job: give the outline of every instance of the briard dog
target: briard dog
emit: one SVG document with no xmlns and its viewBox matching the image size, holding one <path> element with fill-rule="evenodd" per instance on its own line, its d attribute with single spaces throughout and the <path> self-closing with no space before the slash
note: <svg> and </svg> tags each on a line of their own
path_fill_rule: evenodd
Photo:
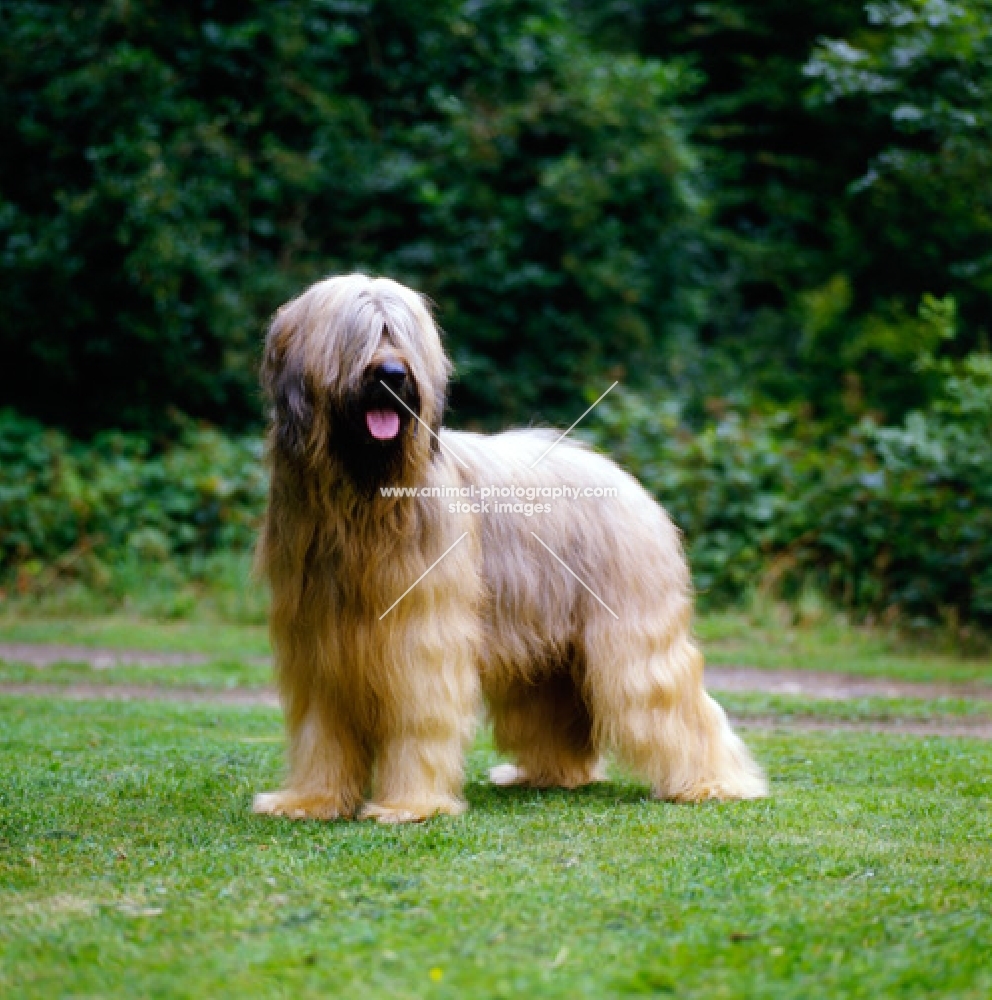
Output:
<svg viewBox="0 0 992 1000">
<path fill-rule="evenodd" d="M 767 791 L 762 773 L 703 686 L 702 657 L 691 639 L 691 586 L 677 530 L 646 490 L 607 458 L 545 430 L 516 430 L 492 436 L 441 429 L 449 364 L 430 310 L 421 295 L 393 281 L 356 274 L 323 280 L 278 310 L 267 337 L 261 377 L 273 409 L 269 436 L 270 494 L 257 562 L 272 587 L 271 634 L 289 741 L 289 773 L 285 789 L 256 796 L 255 812 L 303 819 L 359 816 L 393 824 L 463 811 L 463 759 L 484 699 L 499 751 L 514 760 L 491 771 L 495 783 L 574 788 L 602 778 L 601 756 L 609 750 L 649 782 L 656 797 L 681 802 L 760 797 Z"/>
</svg>

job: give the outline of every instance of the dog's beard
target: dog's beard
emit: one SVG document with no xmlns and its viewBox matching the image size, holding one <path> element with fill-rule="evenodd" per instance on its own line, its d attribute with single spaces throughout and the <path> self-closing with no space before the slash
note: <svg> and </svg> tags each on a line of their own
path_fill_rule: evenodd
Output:
<svg viewBox="0 0 992 1000">
<path fill-rule="evenodd" d="M 332 432 L 329 446 L 359 492 L 372 497 L 380 486 L 398 483 L 403 475 L 408 451 L 417 431 L 417 421 L 420 411 L 420 396 L 411 378 L 396 395 L 371 377 L 367 377 L 360 388 L 330 415 Z"/>
</svg>

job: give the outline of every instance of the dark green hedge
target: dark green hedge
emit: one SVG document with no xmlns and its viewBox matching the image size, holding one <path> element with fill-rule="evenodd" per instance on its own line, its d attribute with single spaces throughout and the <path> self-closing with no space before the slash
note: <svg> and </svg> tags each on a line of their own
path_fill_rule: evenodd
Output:
<svg viewBox="0 0 992 1000">
<path fill-rule="evenodd" d="M 411 282 L 436 300 L 461 377 L 453 398 L 463 417 L 512 414 L 519 418 L 573 401 L 591 373 L 622 363 L 656 364 L 665 344 L 693 322 L 697 306 L 688 291 L 700 251 L 696 166 L 682 138 L 676 105 L 693 79 L 678 63 L 601 52 L 579 32 L 564 0 L 496 0 L 480 3 L 408 0 L 253 0 L 245 3 L 144 0 L 140 3 L 11 0 L 0 8 L 0 399 L 22 411 L 85 434 L 101 427 L 167 428 L 172 407 L 232 429 L 258 422 L 255 358 L 266 319 L 279 303 L 326 273 L 365 268 Z"/>
<path fill-rule="evenodd" d="M 252 545 L 264 501 L 267 481 L 262 464 L 262 444 L 257 437 L 233 438 L 206 427 L 188 426 L 162 450 L 155 450 L 145 437 L 110 431 L 85 444 L 8 411 L 0 411 L 0 574 L 8 577 L 23 568 L 30 575 L 49 565 L 69 575 L 85 574 L 94 560 L 110 565 L 124 555 L 135 555 L 153 564 L 179 556 L 200 555 L 223 549 L 246 549 Z"/>
<path fill-rule="evenodd" d="M 267 317 L 279 302 L 327 272 L 364 267 L 409 281 L 435 297 L 460 376 L 454 392 L 455 420 L 573 419 L 576 390 L 619 375 L 643 385 L 659 374 L 689 400 L 748 393 L 779 404 L 802 400 L 836 428 L 872 413 L 891 423 L 929 402 L 932 385 L 911 363 L 934 326 L 912 324 L 924 294 L 957 303 L 960 353 L 988 347 L 992 292 L 992 0 L 807 0 L 478 0 L 141 0 L 5 0 L 0 10 L 0 401 L 79 434 L 107 427 L 169 429 L 172 408 L 237 431 L 257 424 L 254 356 Z"/>
<path fill-rule="evenodd" d="M 714 265 L 706 278 L 704 319 L 699 329 L 713 392 L 723 395 L 743 385 L 774 401 L 806 401 L 818 416 L 840 426 L 871 412 L 890 422 L 929 402 L 931 383 L 911 365 L 927 329 L 910 324 L 924 293 L 955 300 L 959 316 L 958 352 L 990 348 L 992 287 L 992 0 L 803 0 L 691 0 L 610 2 L 575 0 L 602 45 L 664 59 L 685 58 L 700 72 L 701 84 L 683 103 L 694 124 L 690 139 L 704 166 L 709 206 L 707 241 Z"/>
</svg>

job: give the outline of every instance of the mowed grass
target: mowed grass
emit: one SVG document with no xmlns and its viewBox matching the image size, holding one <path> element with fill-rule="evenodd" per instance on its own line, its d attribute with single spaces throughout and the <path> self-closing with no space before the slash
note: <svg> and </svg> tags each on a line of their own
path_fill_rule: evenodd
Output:
<svg viewBox="0 0 992 1000">
<path fill-rule="evenodd" d="M 273 690 L 275 685 L 271 665 L 263 662 L 217 659 L 198 664 L 175 666 L 124 665 L 111 667 L 94 667 L 85 663 L 56 663 L 43 667 L 0 661 L 0 684 L 50 685 L 56 698 L 60 688 L 126 687 L 130 695 L 168 696 L 169 690 L 198 691 L 207 699 L 212 692 Z M 710 685 L 710 690 L 727 711 L 738 717 L 780 718 L 784 721 L 812 719 L 862 723 L 900 721 L 938 721 L 943 719 L 970 718 L 981 721 L 992 721 L 992 701 L 963 698 L 861 697 L 842 700 L 758 692 L 724 692 Z"/>
<path fill-rule="evenodd" d="M 399 829 L 357 823 L 303 824 L 255 818 L 248 809 L 253 791 L 276 786 L 283 766 L 279 713 L 270 710 L 0 699 L 0 995 L 7 997 L 621 997 L 631 995 L 699 997 L 988 997 L 992 991 L 992 745 L 971 741 L 842 734 L 747 734 L 772 779 L 772 797 L 762 802 L 684 808 L 650 801 L 643 786 L 622 777 L 577 793 L 490 789 L 482 778 L 495 756 L 483 741 L 470 756 L 469 814 Z"/>
<path fill-rule="evenodd" d="M 822 620 L 795 625 L 788 619 L 793 609 L 773 605 L 758 608 L 750 613 L 732 612 L 703 614 L 697 617 L 696 629 L 708 663 L 727 665 L 745 665 L 759 668 L 822 671 L 923 682 L 980 682 L 992 685 L 992 651 L 980 645 L 967 649 L 941 647 L 941 633 L 924 632 L 915 637 L 891 630 L 854 627 L 839 614 L 825 614 Z M 950 645 L 943 636 L 943 645 Z"/>
<path fill-rule="evenodd" d="M 271 664 L 244 659 L 211 659 L 205 662 L 176 666 L 123 665 L 108 667 L 95 667 L 87 663 L 61 662 L 39 667 L 21 663 L 0 661 L 0 683 L 39 683 L 57 686 L 88 685 L 126 685 L 131 687 L 199 689 L 203 691 L 264 688 L 274 685 Z"/>
<path fill-rule="evenodd" d="M 773 717 L 784 722 L 814 719 L 859 723 L 902 721 L 920 722 L 956 719 L 971 719 L 975 721 L 992 721 L 992 701 L 961 698 L 940 698 L 932 699 L 912 698 L 860 697 L 843 700 L 759 692 L 722 692 L 714 689 L 713 695 L 728 712 L 739 719 Z"/>
<path fill-rule="evenodd" d="M 96 648 L 128 649 L 242 658 L 264 656 L 270 653 L 266 627 L 258 624 L 245 624 L 208 618 L 173 621 L 120 613 L 94 616 L 52 616 L 19 609 L 0 614 L 0 641 L 22 643 L 51 643 Z"/>
</svg>

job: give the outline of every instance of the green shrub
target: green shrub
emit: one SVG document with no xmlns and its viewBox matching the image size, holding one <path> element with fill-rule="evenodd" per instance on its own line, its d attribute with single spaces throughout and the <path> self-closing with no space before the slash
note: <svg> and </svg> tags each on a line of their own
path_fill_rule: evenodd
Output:
<svg viewBox="0 0 992 1000">
<path fill-rule="evenodd" d="M 250 0 L 244 3 L 5 0 L 0 12 L 0 400 L 79 435 L 108 427 L 168 431 L 171 407 L 234 431 L 257 427 L 256 354 L 266 319 L 278 304 L 324 273 L 365 267 L 413 283 L 435 298 L 460 377 L 451 396 L 460 422 L 566 418 L 579 390 L 622 369 L 643 387 L 662 376 L 684 396 L 735 393 L 742 384 L 779 405 L 801 400 L 838 428 L 870 412 L 891 423 L 931 402 L 930 383 L 907 362 L 942 326 L 914 313 L 923 292 L 956 304 L 959 354 L 988 346 L 992 281 L 992 3 L 988 0 L 815 0 L 484 0 Z"/>
<path fill-rule="evenodd" d="M 9 411 L 0 411 L 0 573 L 19 571 L 23 580 L 39 574 L 45 565 L 61 572 L 86 573 L 98 585 L 107 574 L 110 564 L 128 560 L 152 565 L 178 559 L 188 566 L 216 551 L 250 547 L 264 500 L 266 481 L 261 459 L 261 441 L 258 437 L 230 438 L 213 429 L 188 424 L 174 443 L 156 451 L 147 439 L 134 434 L 104 433 L 85 445 Z"/>
<path fill-rule="evenodd" d="M 940 366 L 941 393 L 931 408 L 911 413 L 900 425 L 885 427 L 866 419 L 838 436 L 824 438 L 799 409 L 747 414 L 733 410 L 710 417 L 700 429 L 688 428 L 675 402 L 653 405 L 637 395 L 621 395 L 600 407 L 593 437 L 653 491 L 685 533 L 697 586 L 716 600 L 738 597 L 759 583 L 795 594 L 812 581 L 851 609 L 931 622 L 942 619 L 992 623 L 992 355 L 974 353 L 961 363 Z"/>
</svg>

